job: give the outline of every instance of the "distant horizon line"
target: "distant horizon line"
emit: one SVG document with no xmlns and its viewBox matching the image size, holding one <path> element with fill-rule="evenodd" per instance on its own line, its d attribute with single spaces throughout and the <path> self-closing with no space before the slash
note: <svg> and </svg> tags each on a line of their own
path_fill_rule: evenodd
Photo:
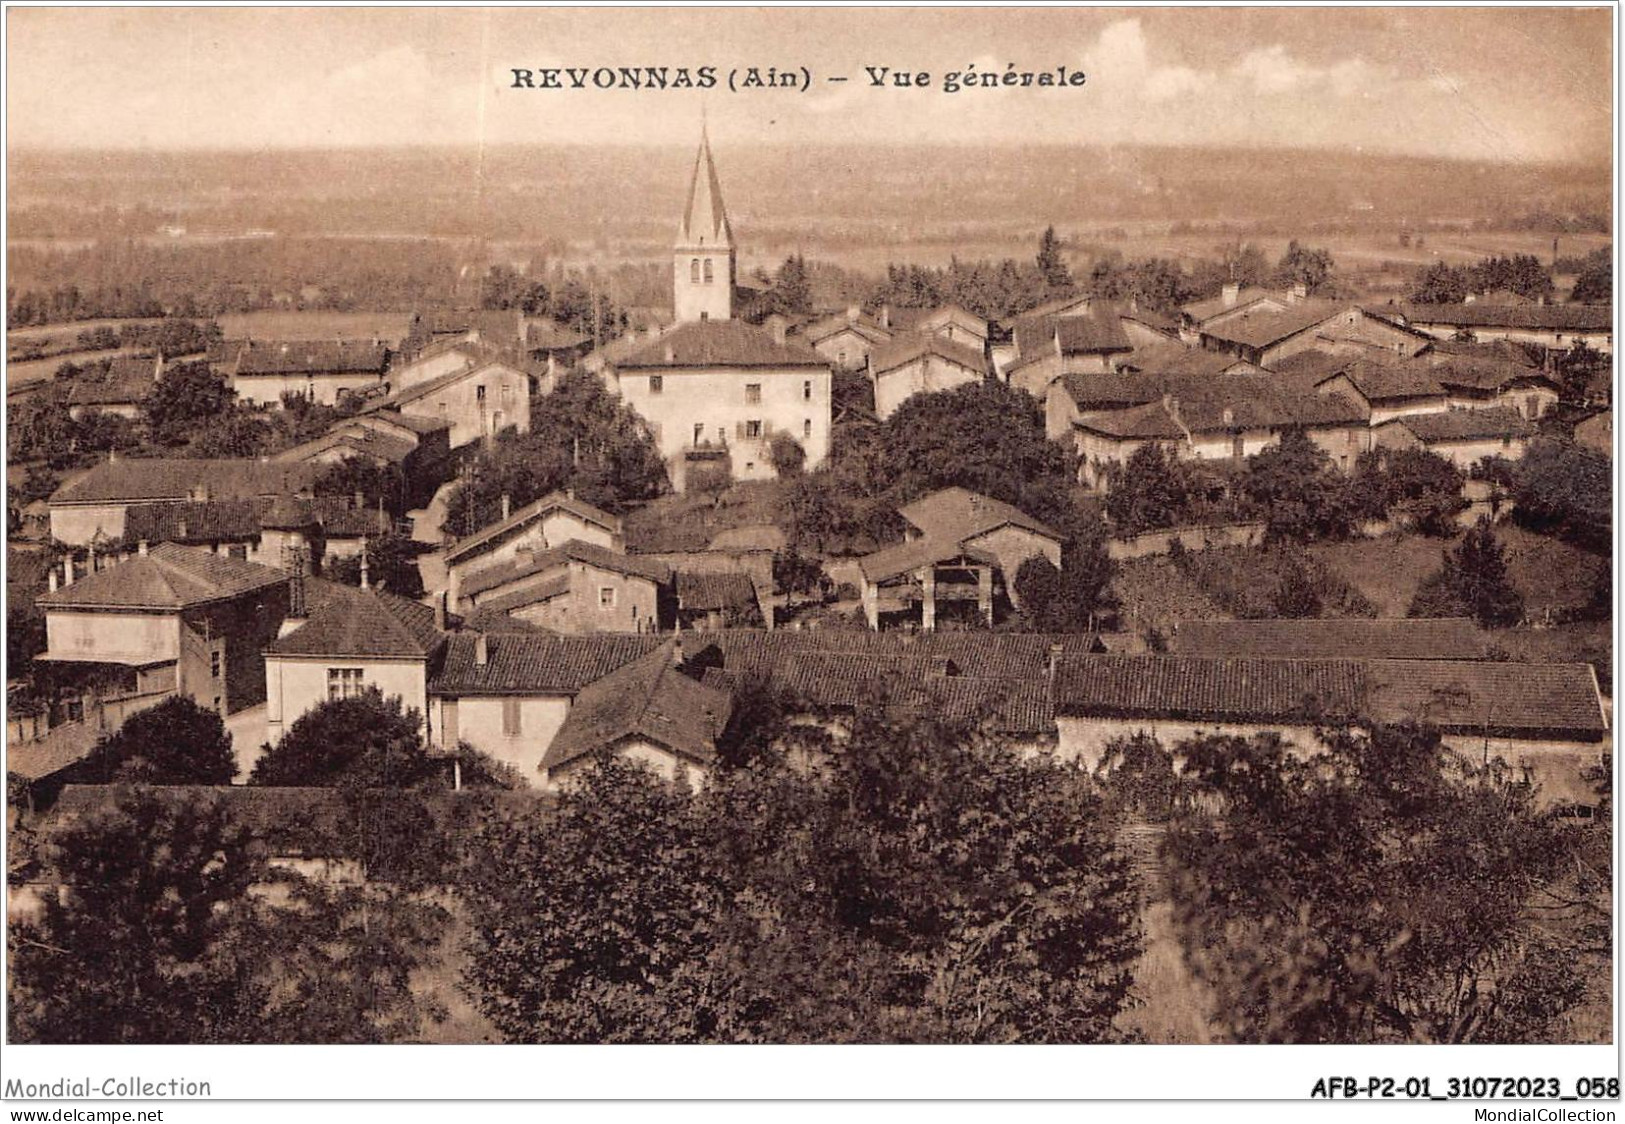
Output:
<svg viewBox="0 0 1625 1124">
<path fill-rule="evenodd" d="M 723 142 L 715 147 L 731 149 L 784 147 L 788 148 L 920 150 L 939 149 L 1057 149 L 1219 152 L 1326 153 L 1385 160 L 1408 159 L 1442 163 L 1520 167 L 1613 169 L 1612 153 L 1596 159 L 1558 158 L 1477 157 L 1318 144 L 1213 144 L 1134 141 L 1085 143 L 1017 140 L 951 140 L 888 142 L 861 140 L 842 141 L 773 139 L 743 142 Z M 591 142 L 539 140 L 535 141 L 435 142 L 335 145 L 281 145 L 261 147 L 224 145 L 167 147 L 6 145 L 6 158 L 35 157 L 318 155 L 365 153 L 544 149 L 689 150 L 692 141 L 653 142 L 604 140 Z"/>
</svg>

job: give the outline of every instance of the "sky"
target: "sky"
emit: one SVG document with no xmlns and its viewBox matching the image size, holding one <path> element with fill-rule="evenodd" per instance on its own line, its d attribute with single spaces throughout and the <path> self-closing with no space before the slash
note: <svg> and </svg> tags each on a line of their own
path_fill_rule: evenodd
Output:
<svg viewBox="0 0 1625 1124">
<path fill-rule="evenodd" d="M 206 149 L 583 142 L 629 144 L 692 143 L 703 114 L 716 144 L 894 142 L 1306 146 L 1472 159 L 1608 162 L 1612 145 L 1612 12 L 1605 8 L 730 8 L 556 9 L 398 8 L 9 8 L 6 13 L 7 149 Z M 719 67 L 723 84 L 709 90 L 514 90 L 512 68 L 652 66 Z M 1084 87 L 944 90 L 949 71 L 1019 72 L 1066 68 L 1087 73 Z M 749 66 L 810 70 L 812 89 L 727 91 L 727 72 Z M 873 88 L 866 66 L 932 74 L 927 89 Z"/>
</svg>

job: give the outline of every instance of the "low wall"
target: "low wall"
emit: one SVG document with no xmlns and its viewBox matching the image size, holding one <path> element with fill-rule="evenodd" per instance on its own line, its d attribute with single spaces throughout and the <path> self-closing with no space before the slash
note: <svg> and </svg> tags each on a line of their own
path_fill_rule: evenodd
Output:
<svg viewBox="0 0 1625 1124">
<path fill-rule="evenodd" d="M 1209 547 L 1259 546 L 1263 541 L 1266 524 L 1261 521 L 1156 530 L 1123 539 L 1114 538 L 1107 541 L 1107 553 L 1113 560 L 1121 561 L 1168 554 L 1177 540 L 1185 550 L 1196 551 Z"/>
</svg>

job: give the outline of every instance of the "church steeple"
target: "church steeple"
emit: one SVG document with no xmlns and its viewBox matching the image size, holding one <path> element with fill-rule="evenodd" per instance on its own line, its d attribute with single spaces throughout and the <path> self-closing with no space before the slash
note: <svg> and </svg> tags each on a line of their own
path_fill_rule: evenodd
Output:
<svg viewBox="0 0 1625 1124">
<path fill-rule="evenodd" d="M 685 209 L 679 225 L 674 258 L 674 310 L 676 321 L 730 319 L 736 275 L 735 246 L 709 142 L 708 131 L 702 124 L 702 137 L 693 167 Z"/>
</svg>

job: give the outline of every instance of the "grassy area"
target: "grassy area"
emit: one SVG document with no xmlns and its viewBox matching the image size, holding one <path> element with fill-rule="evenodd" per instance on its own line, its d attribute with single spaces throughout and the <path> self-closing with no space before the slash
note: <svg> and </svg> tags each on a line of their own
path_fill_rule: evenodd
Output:
<svg viewBox="0 0 1625 1124">
<path fill-rule="evenodd" d="M 649 552 L 705 549 L 718 532 L 729 529 L 766 524 L 781 525 L 783 485 L 775 480 L 735 484 L 715 502 L 708 496 L 696 493 L 673 494 L 661 497 L 626 515 L 624 520 L 628 545 L 632 549 Z"/>
<path fill-rule="evenodd" d="M 1377 617 L 1404 617 L 1420 582 L 1440 567 L 1443 551 L 1451 545 L 1450 541 L 1409 535 L 1318 545 L 1307 548 L 1309 555 L 1325 563 L 1332 573 L 1360 592 L 1375 608 Z"/>
</svg>

